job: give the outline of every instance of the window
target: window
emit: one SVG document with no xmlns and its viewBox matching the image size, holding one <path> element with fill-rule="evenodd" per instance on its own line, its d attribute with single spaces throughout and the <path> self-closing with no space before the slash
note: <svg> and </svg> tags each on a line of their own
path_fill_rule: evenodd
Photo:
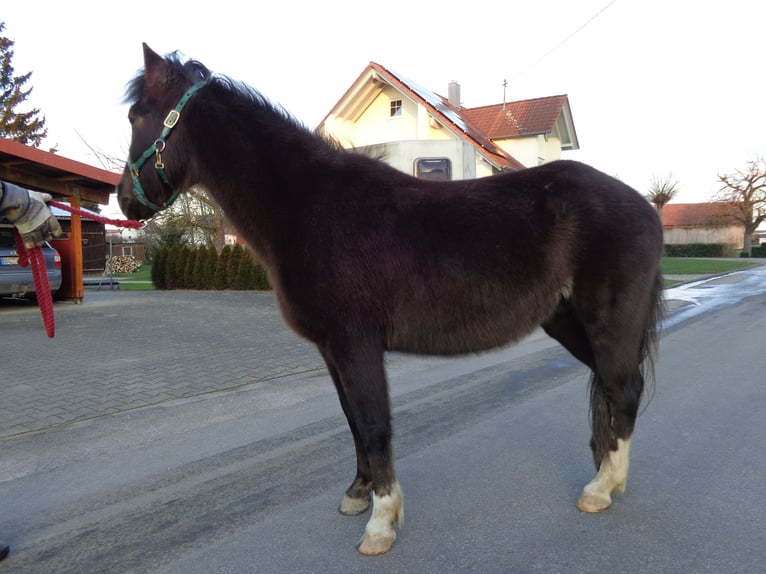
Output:
<svg viewBox="0 0 766 574">
<path fill-rule="evenodd" d="M 415 176 L 422 179 L 442 181 L 448 181 L 452 179 L 451 174 L 451 161 L 447 158 L 422 158 L 415 161 Z"/>
<path fill-rule="evenodd" d="M 133 254 L 132 246 L 122 246 L 121 248 L 121 252 L 122 256 L 132 256 Z"/>
<path fill-rule="evenodd" d="M 390 100 L 390 117 L 392 118 L 397 117 L 401 117 L 402 113 L 402 99 Z"/>
</svg>

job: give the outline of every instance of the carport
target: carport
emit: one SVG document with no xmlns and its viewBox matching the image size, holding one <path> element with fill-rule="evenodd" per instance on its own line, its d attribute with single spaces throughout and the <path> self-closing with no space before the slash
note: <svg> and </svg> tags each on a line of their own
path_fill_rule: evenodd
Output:
<svg viewBox="0 0 766 574">
<path fill-rule="evenodd" d="M 0 179 L 34 190 L 50 193 L 55 199 L 69 202 L 72 207 L 80 208 L 82 199 L 104 205 L 108 204 L 110 196 L 121 175 L 13 141 L 0 137 Z M 80 302 L 84 295 L 83 280 L 83 251 L 81 217 L 72 213 L 71 222 L 71 230 L 68 237 L 68 249 L 62 251 L 62 273 L 65 278 L 59 295 L 65 298 Z"/>
</svg>

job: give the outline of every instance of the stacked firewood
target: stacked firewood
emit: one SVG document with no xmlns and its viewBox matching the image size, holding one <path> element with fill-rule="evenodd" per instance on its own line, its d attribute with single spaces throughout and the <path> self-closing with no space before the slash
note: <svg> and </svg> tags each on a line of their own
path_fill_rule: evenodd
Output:
<svg viewBox="0 0 766 574">
<path fill-rule="evenodd" d="M 111 269 L 113 273 L 121 274 L 124 273 L 133 273 L 139 270 L 141 266 L 140 262 L 134 256 L 113 256 L 111 259 Z M 107 255 L 106 268 L 108 271 L 110 267 L 110 259 Z"/>
</svg>

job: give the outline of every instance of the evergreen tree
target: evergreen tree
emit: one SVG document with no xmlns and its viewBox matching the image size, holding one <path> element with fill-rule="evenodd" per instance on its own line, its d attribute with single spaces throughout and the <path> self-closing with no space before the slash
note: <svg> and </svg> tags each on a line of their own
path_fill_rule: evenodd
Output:
<svg viewBox="0 0 766 574">
<path fill-rule="evenodd" d="M 208 255 L 208 249 L 204 246 L 199 246 L 196 250 L 196 256 L 194 260 L 194 266 L 192 275 L 193 289 L 206 289 L 204 274 Z"/>
<path fill-rule="evenodd" d="M 165 271 L 168 252 L 170 248 L 162 248 L 157 251 L 153 259 L 151 273 L 151 279 L 153 284 L 156 289 L 166 289 L 165 278 Z"/>
<path fill-rule="evenodd" d="M 0 22 L 0 136 L 34 147 L 38 147 L 47 135 L 47 128 L 45 128 L 45 117 L 40 115 L 40 110 L 35 108 L 27 112 L 21 112 L 17 110 L 18 106 L 24 102 L 32 92 L 32 87 L 24 88 L 31 77 L 31 72 L 18 76 L 14 76 L 14 70 L 12 62 L 14 41 L 6 37 L 3 33 L 5 29 L 5 22 Z"/>
<path fill-rule="evenodd" d="M 222 249 L 217 261 L 215 279 L 214 284 L 214 288 L 218 290 L 224 290 L 229 288 L 228 281 L 228 269 L 232 251 L 231 246 L 225 245 Z"/>
<path fill-rule="evenodd" d="M 254 289 L 261 290 L 270 290 L 271 288 L 268 278 L 266 270 L 260 262 L 256 259 L 254 259 L 255 263 L 254 278 Z"/>
<path fill-rule="evenodd" d="M 236 289 L 243 290 L 250 290 L 254 289 L 255 269 L 255 262 L 249 250 L 245 249 L 244 248 L 237 273 L 237 284 Z"/>
<path fill-rule="evenodd" d="M 176 266 L 174 272 L 176 283 L 176 289 L 186 289 L 187 287 L 185 280 L 185 274 L 186 264 L 189 258 L 190 250 L 187 246 L 183 246 L 179 251 L 179 256 L 176 262 Z"/>
<path fill-rule="evenodd" d="M 168 250 L 165 262 L 165 289 L 171 290 L 177 288 L 177 283 L 175 275 L 176 262 L 180 256 L 180 247 L 172 246 Z"/>
<path fill-rule="evenodd" d="M 189 249 L 184 268 L 184 289 L 196 289 L 194 271 L 196 267 L 196 263 L 199 253 L 199 248 Z"/>
<path fill-rule="evenodd" d="M 227 279 L 226 279 L 228 288 L 233 289 L 240 289 L 238 282 L 238 277 L 239 269 L 243 256 L 244 249 L 241 245 L 235 244 L 232 248 L 231 255 L 228 262 L 227 273 Z"/>
<path fill-rule="evenodd" d="M 207 255 L 204 273 L 204 289 L 215 289 L 215 285 L 216 271 L 218 259 L 218 253 L 214 247 L 210 246 L 208 249 L 208 255 Z"/>
</svg>

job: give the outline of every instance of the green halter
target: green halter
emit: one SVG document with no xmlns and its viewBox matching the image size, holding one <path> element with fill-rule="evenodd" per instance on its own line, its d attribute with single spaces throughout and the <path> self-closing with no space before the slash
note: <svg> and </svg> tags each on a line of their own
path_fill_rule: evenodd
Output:
<svg viewBox="0 0 766 574">
<path fill-rule="evenodd" d="M 181 112 L 189 100 L 206 82 L 206 80 L 192 85 L 185 93 L 173 110 L 169 112 L 163 123 L 164 127 L 159 138 L 134 162 L 128 160 L 128 168 L 131 173 L 133 181 L 133 192 L 137 200 L 143 205 L 156 211 L 160 211 L 170 206 L 177 198 L 181 190 L 174 190 L 170 197 L 161 205 L 157 205 L 148 199 L 141 185 L 139 178 L 140 169 L 149 157 L 156 155 L 155 167 L 161 180 L 166 186 L 171 187 L 165 171 L 161 155 L 165 149 L 167 139 L 180 118 Z"/>
</svg>

